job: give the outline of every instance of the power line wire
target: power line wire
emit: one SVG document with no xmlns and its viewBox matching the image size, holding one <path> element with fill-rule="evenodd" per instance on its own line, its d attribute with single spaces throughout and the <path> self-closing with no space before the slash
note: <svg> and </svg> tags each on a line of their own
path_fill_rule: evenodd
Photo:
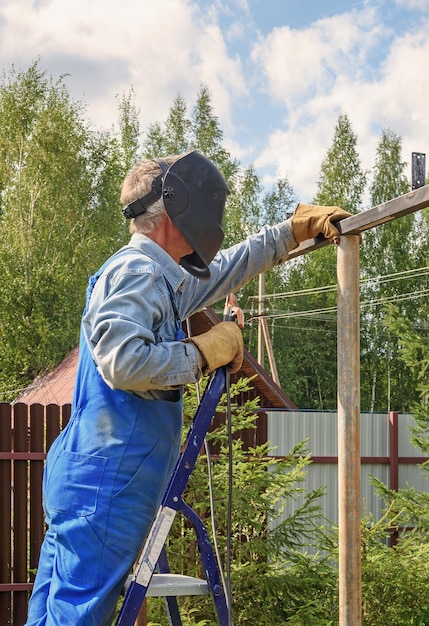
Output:
<svg viewBox="0 0 429 626">
<path fill-rule="evenodd" d="M 263 316 L 266 319 L 288 319 L 298 317 L 304 318 L 309 317 L 313 317 L 319 315 L 326 315 L 338 312 L 337 311 L 337 306 L 299 311 L 291 311 L 276 313 L 265 313 L 261 315 L 254 314 L 249 320 L 250 321 L 256 320 Z M 393 302 L 397 302 L 416 299 L 429 295 L 429 289 L 421 289 L 423 290 L 401 294 L 397 294 L 389 296 L 361 302 L 360 307 L 376 306 Z M 334 321 L 333 315 L 332 317 L 319 318 L 325 321 Z"/>
<path fill-rule="evenodd" d="M 429 266 L 424 266 L 422 267 L 403 271 L 380 276 L 361 279 L 359 282 L 362 286 L 369 283 L 377 282 L 378 284 L 382 283 L 391 282 L 397 280 L 403 280 L 407 278 L 421 277 L 429 274 Z M 334 291 L 338 288 L 336 284 L 291 291 L 267 294 L 264 294 L 263 299 L 269 299 L 286 298 L 295 296 L 315 294 L 330 291 Z M 249 301 L 257 301 L 261 298 L 258 296 L 250 296 Z"/>
</svg>

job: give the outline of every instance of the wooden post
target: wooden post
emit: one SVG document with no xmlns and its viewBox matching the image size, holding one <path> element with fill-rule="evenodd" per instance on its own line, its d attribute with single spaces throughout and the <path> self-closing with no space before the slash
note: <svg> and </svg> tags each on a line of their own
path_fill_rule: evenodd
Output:
<svg viewBox="0 0 429 626">
<path fill-rule="evenodd" d="M 338 308 L 338 464 L 339 516 L 339 626 L 361 626 L 361 599 L 360 508 L 361 504 L 360 481 L 360 345 L 359 341 L 360 323 L 359 288 L 359 235 L 341 236 L 338 249 L 337 264 Z"/>
<path fill-rule="evenodd" d="M 261 273 L 259 276 L 258 318 L 258 343 L 257 362 L 264 368 L 265 353 L 264 346 L 265 345 L 267 352 L 271 375 L 275 383 L 280 387 L 280 383 L 270 336 L 269 333 L 267 321 L 265 315 L 265 273 Z"/>
<path fill-rule="evenodd" d="M 398 420 L 398 412 L 390 412 L 389 415 L 389 488 L 392 490 L 397 491 L 399 487 L 399 443 Z"/>
<path fill-rule="evenodd" d="M 267 351 L 267 355 L 269 363 L 271 376 L 275 383 L 280 387 L 280 382 L 277 368 L 273 349 L 271 339 L 269 333 L 268 326 L 266 318 L 262 316 L 259 323 L 260 323 Z M 263 366 L 263 363 L 260 364 Z"/>
<path fill-rule="evenodd" d="M 399 487 L 399 433 L 398 429 L 399 425 L 398 420 L 398 412 L 390 412 L 389 415 L 389 488 L 392 490 L 397 491 Z M 390 547 L 394 547 L 397 543 L 399 536 L 398 530 L 393 530 L 390 535 L 389 542 Z"/>
<path fill-rule="evenodd" d="M 257 360 L 260 365 L 264 368 L 264 344 L 263 323 L 263 319 L 265 304 L 264 298 L 265 294 L 265 273 L 261 273 L 259 276 L 259 287 L 258 310 L 258 343 Z"/>
</svg>

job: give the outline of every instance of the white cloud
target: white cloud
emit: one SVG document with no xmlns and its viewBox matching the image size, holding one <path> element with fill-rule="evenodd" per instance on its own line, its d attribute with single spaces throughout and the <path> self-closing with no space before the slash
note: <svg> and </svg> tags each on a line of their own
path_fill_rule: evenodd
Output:
<svg viewBox="0 0 429 626">
<path fill-rule="evenodd" d="M 287 29 L 277 29 L 254 50 L 255 59 L 264 63 L 271 95 L 275 102 L 284 102 L 284 126 L 269 136 L 266 147 L 256 161 L 256 166 L 262 168 L 276 168 L 286 176 L 304 201 L 311 200 L 316 191 L 321 162 L 332 142 L 335 123 L 341 111 L 348 115 L 358 140 L 357 148 L 365 170 L 374 166 L 375 152 L 382 129 L 390 128 L 402 138 L 404 161 L 410 161 L 412 150 L 429 151 L 429 117 L 426 113 L 426 102 L 429 83 L 429 44 L 427 38 L 428 20 L 421 22 L 418 29 L 393 38 L 392 33 L 382 30 L 373 12 L 365 11 L 361 14 L 353 13 L 318 22 L 309 28 L 298 32 Z M 369 67 L 366 61 L 367 54 L 374 53 L 373 46 L 377 41 L 385 57 Z M 294 61 L 287 73 L 280 61 L 293 55 Z"/>
<path fill-rule="evenodd" d="M 395 4 L 401 7 L 408 9 L 416 9 L 423 12 L 425 11 L 428 12 L 429 10 L 429 6 L 427 0 L 395 0 Z"/>
<path fill-rule="evenodd" d="M 37 58 L 41 58 L 41 66 L 53 74 L 72 74 L 67 81 L 73 96 L 83 100 L 89 105 L 88 110 L 97 124 L 110 126 L 116 118 L 116 95 L 126 92 L 133 86 L 142 116 L 142 125 L 165 118 L 176 94 L 180 93 L 189 104 L 194 104 L 199 87 L 203 82 L 210 87 L 213 105 L 219 117 L 228 124 L 233 97 L 245 93 L 239 60 L 230 57 L 217 24 L 199 11 L 198 6 L 188 0 L 75 0 L 68 2 L 61 0 L 44 0 L 36 4 L 29 0 L 0 3 L 0 56 L 4 68 L 13 63 L 24 69 Z"/>
<path fill-rule="evenodd" d="M 374 22 L 374 11 L 370 9 L 360 12 L 353 12 L 320 20 L 303 30 L 296 30 L 288 27 L 276 28 L 265 39 L 261 39 L 254 47 L 252 54 L 255 63 L 261 66 L 266 75 L 268 91 L 274 100 L 283 102 L 291 109 L 299 98 L 309 97 L 315 93 L 327 93 L 335 86 L 338 76 L 352 73 L 356 78 L 360 75 L 366 55 L 374 45 L 380 32 L 380 26 Z"/>
<path fill-rule="evenodd" d="M 341 111 L 347 114 L 358 137 L 358 147 L 364 168 L 372 167 L 381 128 L 390 128 L 403 138 L 404 159 L 408 160 L 412 150 L 429 151 L 429 117 L 425 112 L 429 80 L 428 18 L 424 19 L 428 0 L 396 0 L 391 4 L 415 8 L 407 16 L 418 14 L 408 32 L 399 20 L 396 35 L 386 24 L 385 15 L 372 0 L 346 5 L 359 8 L 311 22 L 300 30 L 276 25 L 287 22 L 287 9 L 273 11 L 268 2 L 264 28 L 266 33 L 271 19 L 273 27 L 265 38 L 255 36 L 257 21 L 248 0 L 124 0 L 0 0 L 0 60 L 4 71 L 13 63 L 23 70 L 40 57 L 41 67 L 54 76 L 70 74 L 65 81 L 72 95 L 86 104 L 89 117 L 97 127 L 110 127 L 117 117 L 117 96 L 133 88 L 143 130 L 152 122 L 165 120 L 176 94 L 180 93 L 189 106 L 193 106 L 201 83 L 207 84 L 211 92 L 213 109 L 225 134 L 225 144 L 237 158 L 247 160 L 259 149 L 255 164 L 273 180 L 278 174 L 287 176 L 302 200 L 311 200 L 315 192 L 321 162 L 332 141 L 336 120 Z"/>
</svg>

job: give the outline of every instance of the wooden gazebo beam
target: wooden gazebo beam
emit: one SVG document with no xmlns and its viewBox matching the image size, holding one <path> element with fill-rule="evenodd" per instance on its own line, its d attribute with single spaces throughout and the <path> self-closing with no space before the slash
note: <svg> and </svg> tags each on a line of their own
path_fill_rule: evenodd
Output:
<svg viewBox="0 0 429 626">
<path fill-rule="evenodd" d="M 359 234 L 367 230 L 425 208 L 429 207 L 429 184 L 425 186 L 399 197 L 372 208 L 354 215 L 338 223 L 338 228 L 343 235 Z M 305 241 L 297 248 L 290 253 L 289 258 L 295 258 L 329 244 L 323 236 L 318 238 Z"/>
<path fill-rule="evenodd" d="M 360 234 L 364 231 L 420 210 L 429 206 L 429 184 L 409 193 L 341 221 L 338 225 L 342 235 L 337 253 L 337 270 L 338 390 L 338 492 L 339 526 L 339 626 L 360 626 L 362 622 L 361 577 L 361 561 L 360 512 L 361 500 L 360 467 L 360 317 L 359 284 L 360 280 L 359 253 Z M 320 238 L 304 242 L 290 254 L 290 258 L 297 257 L 328 244 L 327 239 Z"/>
</svg>

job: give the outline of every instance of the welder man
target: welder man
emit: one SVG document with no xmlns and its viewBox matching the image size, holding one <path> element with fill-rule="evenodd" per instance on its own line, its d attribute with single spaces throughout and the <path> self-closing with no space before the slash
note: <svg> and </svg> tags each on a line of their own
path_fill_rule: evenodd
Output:
<svg viewBox="0 0 429 626">
<path fill-rule="evenodd" d="M 236 246 L 220 251 L 223 238 L 222 223 L 228 187 L 218 170 L 208 159 L 194 151 L 181 156 L 140 162 L 124 179 L 121 197 L 125 217 L 131 220 L 131 242 L 111 257 L 90 280 L 82 323 L 78 366 L 71 419 L 49 451 L 45 470 L 43 496 L 48 528 L 42 549 L 27 621 L 27 626 L 111 626 L 120 592 L 150 528 L 178 455 L 182 428 L 182 388 L 187 383 L 194 383 L 204 374 L 228 363 L 234 373 L 242 364 L 243 344 L 238 324 L 223 321 L 201 336 L 185 339 L 181 322 L 197 311 L 225 297 L 262 272 L 288 259 L 288 252 L 300 242 L 322 233 L 338 244 L 339 232 L 332 223 L 349 215 L 339 208 L 299 205 L 293 217 L 277 225 L 265 228 Z"/>
</svg>

